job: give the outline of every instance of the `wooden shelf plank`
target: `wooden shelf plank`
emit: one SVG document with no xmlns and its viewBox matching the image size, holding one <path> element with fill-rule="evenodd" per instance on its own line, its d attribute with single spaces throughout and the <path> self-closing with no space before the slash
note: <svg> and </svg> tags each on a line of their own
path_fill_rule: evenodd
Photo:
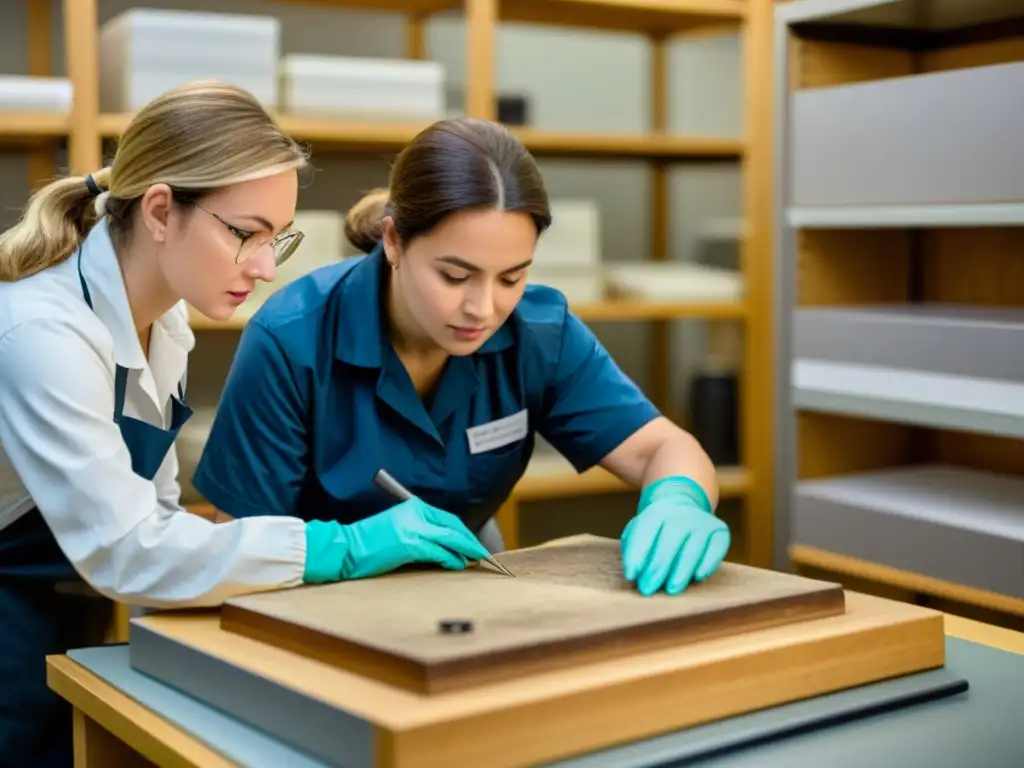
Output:
<svg viewBox="0 0 1024 768">
<path fill-rule="evenodd" d="M 399 152 L 422 130 L 427 127 L 427 123 L 389 123 L 379 124 L 370 122 L 342 121 L 329 117 L 277 114 L 276 118 L 283 129 L 299 141 L 312 143 L 318 147 L 327 147 L 337 150 Z"/>
<path fill-rule="evenodd" d="M 69 119 L 65 113 L 15 110 L 0 110 L 0 146 L 18 146 L 36 144 L 41 141 L 66 138 L 69 130 Z"/>
<path fill-rule="evenodd" d="M 297 5 L 310 5 L 331 6 L 340 9 L 362 10 L 376 12 L 394 12 L 406 14 L 423 15 L 448 10 L 459 10 L 463 5 L 465 0 L 282 0 Z"/>
<path fill-rule="evenodd" d="M 741 0 L 500 0 L 500 18 L 504 21 L 512 21 L 641 33 L 656 35 L 669 35 L 708 26 L 738 25 L 745 16 L 745 3 Z"/>
<path fill-rule="evenodd" d="M 320 117 L 277 114 L 275 116 L 282 128 L 299 141 L 314 143 L 320 146 L 327 146 L 334 150 L 359 152 L 366 151 L 399 152 L 427 124 L 375 123 L 364 123 Z M 116 139 L 124 131 L 133 115 L 126 113 L 100 115 L 99 129 L 102 137 Z"/>
<path fill-rule="evenodd" d="M 677 135 L 662 132 L 628 133 L 553 132 L 529 128 L 512 128 L 514 132 L 535 155 L 549 155 L 587 157 L 614 157 L 672 159 L 736 160 L 743 156 L 744 147 L 741 139 Z"/>
<path fill-rule="evenodd" d="M 499 20 L 661 35 L 676 33 L 709 26 L 738 25 L 745 15 L 745 0 L 499 0 Z M 293 0 L 305 4 L 329 5 L 339 8 L 407 13 L 417 15 L 463 8 L 465 0 Z"/>
<path fill-rule="evenodd" d="M 624 492 L 630 491 L 630 487 L 604 469 L 598 466 L 579 475 L 565 461 L 536 461 L 513 491 L 513 499 L 518 502 L 536 501 Z M 744 496 L 750 488 L 750 475 L 742 468 L 721 468 L 718 473 L 721 498 L 734 498 Z"/>
<path fill-rule="evenodd" d="M 612 300 L 593 304 L 572 306 L 572 311 L 583 320 L 589 322 L 651 320 L 665 320 L 691 318 L 743 318 L 747 312 L 744 304 L 733 302 L 653 302 L 637 300 Z"/>
<path fill-rule="evenodd" d="M 546 131 L 524 128 L 512 128 L 535 155 L 587 157 L 729 160 L 739 159 L 743 153 L 743 142 L 737 139 L 708 137 L 692 137 L 654 132 L 630 134 L 614 134 Z M 406 146 L 426 124 L 363 123 L 326 118 L 279 114 L 277 118 L 282 128 L 299 141 L 310 142 L 315 148 L 343 152 L 377 152 L 396 153 Z M 108 114 L 100 116 L 100 133 L 106 138 L 118 138 L 132 117 L 128 114 Z"/>
<path fill-rule="evenodd" d="M 625 492 L 629 491 L 629 487 L 616 477 L 599 466 L 581 474 L 576 474 L 566 463 L 542 461 L 530 466 L 540 468 L 531 468 L 513 491 L 513 499 L 518 502 L 537 501 Z M 746 494 L 750 487 L 749 475 L 743 468 L 729 467 L 719 469 L 720 498 L 738 498 Z M 212 520 L 216 509 L 206 502 L 187 505 L 188 511 Z"/>
<path fill-rule="evenodd" d="M 573 312 L 586 322 L 609 322 L 682 319 L 743 319 L 746 315 L 746 308 L 743 304 L 731 302 L 711 303 L 674 303 L 631 301 L 602 302 L 572 307 Z M 190 309 L 190 324 L 193 330 L 241 330 L 249 318 L 245 316 L 237 316 L 225 322 L 213 321 Z"/>
</svg>

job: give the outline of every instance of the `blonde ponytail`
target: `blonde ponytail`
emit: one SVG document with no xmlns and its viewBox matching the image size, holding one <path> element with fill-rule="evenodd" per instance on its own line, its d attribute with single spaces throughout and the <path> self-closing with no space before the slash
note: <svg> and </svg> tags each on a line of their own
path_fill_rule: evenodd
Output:
<svg viewBox="0 0 1024 768">
<path fill-rule="evenodd" d="M 0 282 L 13 282 L 59 264 L 70 256 L 82 241 L 97 219 L 94 192 L 89 189 L 84 176 L 71 176 L 51 182 L 33 194 L 19 222 L 0 235 Z M 91 175 L 97 186 L 105 190 L 111 174 L 108 168 Z"/>
</svg>

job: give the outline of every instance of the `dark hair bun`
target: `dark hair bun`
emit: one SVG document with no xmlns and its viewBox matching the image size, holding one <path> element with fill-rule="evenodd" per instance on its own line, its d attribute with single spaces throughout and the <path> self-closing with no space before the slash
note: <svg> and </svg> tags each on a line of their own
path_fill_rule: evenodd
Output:
<svg viewBox="0 0 1024 768">
<path fill-rule="evenodd" d="M 368 193 L 353 206 L 346 214 L 344 229 L 345 235 L 349 242 L 363 253 L 369 253 L 375 248 L 382 238 L 382 222 L 389 199 L 389 191 L 385 188 L 377 188 Z"/>
</svg>

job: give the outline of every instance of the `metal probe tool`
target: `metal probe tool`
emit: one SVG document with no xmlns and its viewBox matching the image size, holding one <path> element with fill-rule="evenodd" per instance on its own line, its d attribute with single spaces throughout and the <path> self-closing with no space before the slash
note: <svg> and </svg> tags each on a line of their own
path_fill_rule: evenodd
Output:
<svg viewBox="0 0 1024 768">
<path fill-rule="evenodd" d="M 405 501 L 414 498 L 414 495 L 388 472 L 382 468 L 376 474 L 373 481 L 376 486 L 400 501 Z M 489 564 L 503 574 L 515 578 L 514 574 L 492 556 L 488 555 L 485 559 Z"/>
</svg>

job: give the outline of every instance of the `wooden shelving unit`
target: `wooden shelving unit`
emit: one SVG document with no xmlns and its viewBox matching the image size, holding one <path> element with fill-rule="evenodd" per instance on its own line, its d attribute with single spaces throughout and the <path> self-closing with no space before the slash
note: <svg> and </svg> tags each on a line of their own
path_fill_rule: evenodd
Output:
<svg viewBox="0 0 1024 768">
<path fill-rule="evenodd" d="M 591 304 L 579 304 L 572 307 L 573 312 L 585 322 L 606 322 L 643 320 L 658 321 L 693 318 L 702 319 L 721 319 L 742 320 L 746 317 L 747 307 L 744 303 L 728 302 L 688 303 L 684 304 L 648 301 L 610 300 Z M 191 325 L 194 330 L 213 330 L 236 331 L 241 330 L 247 321 L 247 317 L 237 316 L 223 322 L 211 320 L 194 311 L 191 314 Z"/>
<path fill-rule="evenodd" d="M 1014 369 L 1024 335 L 1024 151 L 1015 130 L 1024 83 L 1024 9 L 1017 0 L 956 0 L 928 5 L 908 0 L 796 0 L 776 8 L 777 327 L 776 332 L 776 564 L 846 581 L 851 586 L 1022 629 L 1024 622 L 1024 373 Z"/>
<path fill-rule="evenodd" d="M 728 139 L 663 135 L 656 133 L 620 134 L 609 133 L 555 132 L 516 127 L 512 130 L 537 157 L 554 156 L 592 158 L 687 160 L 739 160 L 743 153 L 742 142 Z M 298 140 L 315 144 L 319 150 L 328 150 L 333 153 L 399 152 L 426 124 L 413 125 L 358 123 L 278 114 L 278 123 Z M 102 114 L 98 116 L 99 133 L 105 138 L 116 139 L 128 124 L 131 116 L 124 114 Z M 60 127 L 66 131 L 66 124 Z"/>
<path fill-rule="evenodd" d="M 740 163 L 744 169 L 745 223 L 741 244 L 745 291 L 743 303 L 672 303 L 617 300 L 574 308 L 586 322 L 649 321 L 655 342 L 652 398 L 660 404 L 667 399 L 669 323 L 686 318 L 741 323 L 745 336 L 742 382 L 742 467 L 722 470 L 723 497 L 742 497 L 746 502 L 743 531 L 736 532 L 736 558 L 768 566 L 771 556 L 770 348 L 770 107 L 771 0 L 301 0 L 313 4 L 404 13 L 407 20 L 407 56 L 414 58 L 425 56 L 425 21 L 434 12 L 461 10 L 466 21 L 466 114 L 495 119 L 494 46 L 498 24 L 508 20 L 647 34 L 651 42 L 654 101 L 650 131 L 633 134 L 558 132 L 529 128 L 514 129 L 536 155 L 587 160 L 648 160 L 653 166 L 652 259 L 668 259 L 668 170 L 673 163 L 700 160 Z M 131 116 L 100 113 L 98 76 L 98 0 L 62 0 L 66 71 L 75 92 L 69 115 L 0 113 L 0 144 L 40 146 L 32 182 L 53 175 L 53 147 L 66 141 L 70 171 L 84 174 L 102 167 L 104 141 L 117 140 Z M 667 129 L 667 43 L 673 35 L 723 29 L 744 30 L 747 133 L 742 139 L 672 134 Z M 424 126 L 351 123 L 278 115 L 282 125 L 296 137 L 311 144 L 314 154 L 397 152 Z M 602 470 L 578 476 L 570 471 L 541 476 L 529 473 L 499 516 L 508 544 L 517 543 L 517 502 L 625 490 Z M 28 0 L 31 72 L 49 75 L 51 25 L 50 2 Z M 239 331 L 245 320 L 222 324 L 195 318 L 196 332 Z"/>
</svg>

